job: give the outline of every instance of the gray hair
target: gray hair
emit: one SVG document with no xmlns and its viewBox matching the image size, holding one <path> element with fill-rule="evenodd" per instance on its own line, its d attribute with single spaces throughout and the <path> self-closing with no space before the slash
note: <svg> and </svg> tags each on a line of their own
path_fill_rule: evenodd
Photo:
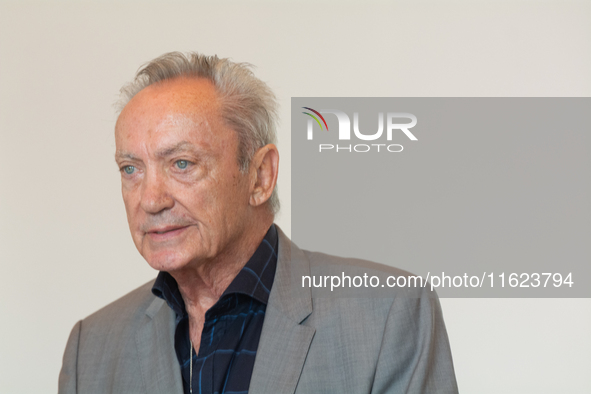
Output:
<svg viewBox="0 0 591 394">
<path fill-rule="evenodd" d="M 180 52 L 169 52 L 145 64 L 139 68 L 133 81 L 123 86 L 120 91 L 120 99 L 116 106 L 119 112 L 140 91 L 148 86 L 163 81 L 183 77 L 205 78 L 212 82 L 222 102 L 222 116 L 226 123 L 236 131 L 239 142 L 238 164 L 242 172 L 246 172 L 253 156 L 258 149 L 270 143 L 276 143 L 277 104 L 275 96 L 269 87 L 255 76 L 251 70 L 252 65 L 247 63 L 235 63 L 226 58 L 221 59 L 216 56 L 207 56 L 194 52 L 184 54 Z M 271 210 L 274 214 L 278 212 L 280 205 L 276 187 L 268 202 Z"/>
</svg>

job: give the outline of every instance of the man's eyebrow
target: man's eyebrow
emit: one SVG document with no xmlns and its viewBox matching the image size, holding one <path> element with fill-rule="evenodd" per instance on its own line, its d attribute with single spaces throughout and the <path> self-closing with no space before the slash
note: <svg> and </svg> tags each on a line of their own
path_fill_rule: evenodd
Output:
<svg viewBox="0 0 591 394">
<path fill-rule="evenodd" d="M 166 157 L 171 156 L 180 152 L 189 151 L 194 152 L 198 152 L 194 145 L 187 141 L 182 141 L 172 146 L 156 152 L 156 156 L 161 157 Z M 117 151 L 115 154 L 115 160 L 118 161 L 125 159 L 136 161 L 140 161 L 140 159 L 131 153 L 123 151 Z"/>
<path fill-rule="evenodd" d="M 130 153 L 125 152 L 121 151 L 117 151 L 115 154 L 115 160 L 118 161 L 125 159 L 131 160 L 134 161 L 139 161 L 139 158 Z"/>
<path fill-rule="evenodd" d="M 195 152 L 196 150 L 194 145 L 187 141 L 182 141 L 172 146 L 156 152 L 156 156 L 161 157 L 166 157 L 171 156 L 180 152 L 188 151 Z"/>
</svg>

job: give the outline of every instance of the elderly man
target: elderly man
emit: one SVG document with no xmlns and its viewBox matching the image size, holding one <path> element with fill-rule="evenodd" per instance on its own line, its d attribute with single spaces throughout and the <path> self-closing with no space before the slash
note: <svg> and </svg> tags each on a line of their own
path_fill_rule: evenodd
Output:
<svg viewBox="0 0 591 394">
<path fill-rule="evenodd" d="M 298 249 L 273 222 L 279 204 L 275 190 L 279 159 L 275 141 L 275 99 L 268 87 L 253 75 L 246 65 L 197 54 L 168 53 L 143 66 L 132 83 L 122 89 L 124 105 L 116 125 L 116 161 L 121 173 L 122 189 L 130 230 L 136 247 L 151 267 L 159 271 L 157 278 L 76 324 L 69 338 L 59 381 L 59 393 L 369 393 L 453 393 L 457 391 L 448 342 L 437 298 L 431 295 L 345 298 L 315 298 L 309 288 L 297 285 L 296 275 L 310 275 L 314 266 L 324 263 L 346 264 L 355 266 L 355 262 Z"/>
</svg>

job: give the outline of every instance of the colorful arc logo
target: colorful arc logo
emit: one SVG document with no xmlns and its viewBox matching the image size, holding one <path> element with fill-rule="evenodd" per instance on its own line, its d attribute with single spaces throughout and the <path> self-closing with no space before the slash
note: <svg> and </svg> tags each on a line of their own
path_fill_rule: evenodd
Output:
<svg viewBox="0 0 591 394">
<path fill-rule="evenodd" d="M 307 107 L 301 107 L 303 108 L 313 112 L 313 113 L 317 115 L 321 118 L 323 122 L 326 127 L 327 132 L 328 131 L 328 127 L 326 122 L 323 116 L 317 111 L 311 108 Z M 301 112 L 313 118 L 319 125 L 322 131 L 323 128 L 322 125 L 317 117 L 307 112 Z"/>
</svg>

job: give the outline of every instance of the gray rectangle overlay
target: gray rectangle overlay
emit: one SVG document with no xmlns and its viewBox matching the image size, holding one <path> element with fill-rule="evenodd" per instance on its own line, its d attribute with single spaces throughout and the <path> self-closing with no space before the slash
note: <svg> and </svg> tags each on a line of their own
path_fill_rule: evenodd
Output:
<svg viewBox="0 0 591 394">
<path fill-rule="evenodd" d="M 428 280 L 441 297 L 591 297 L 591 221 L 590 98 L 292 98 L 291 130 L 292 166 L 292 239 L 300 248 L 342 256 L 360 258 L 403 269 Z"/>
</svg>

